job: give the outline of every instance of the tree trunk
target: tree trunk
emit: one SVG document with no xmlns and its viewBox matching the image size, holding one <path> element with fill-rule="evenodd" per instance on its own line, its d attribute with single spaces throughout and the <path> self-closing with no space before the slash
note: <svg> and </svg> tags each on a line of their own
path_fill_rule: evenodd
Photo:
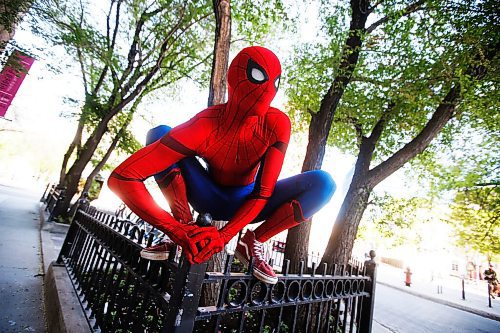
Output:
<svg viewBox="0 0 500 333">
<path fill-rule="evenodd" d="M 369 137 L 362 136 L 361 140 L 358 157 L 354 168 L 354 172 L 351 183 L 336 220 L 324 255 L 321 263 L 334 264 L 346 264 L 350 257 L 357 232 L 357 228 L 361 220 L 363 213 L 367 206 L 369 197 L 373 188 L 368 181 L 368 176 L 370 165 L 376 145 L 383 131 L 388 116 L 382 116 L 374 127 Z"/>
<path fill-rule="evenodd" d="M 16 27 L 24 13 L 32 6 L 33 0 L 10 0 L 8 1 L 2 1 L 0 8 L 0 54 L 3 54 L 8 43 L 14 36 Z"/>
<path fill-rule="evenodd" d="M 368 199 L 374 187 L 398 170 L 416 156 L 424 151 L 430 143 L 441 131 L 454 115 L 455 109 L 461 99 L 460 84 L 454 84 L 450 89 L 434 112 L 432 116 L 418 135 L 386 160 L 370 170 L 369 168 L 375 146 L 383 131 L 385 119 L 380 119 L 374 128 L 369 138 L 363 138 L 352 182 L 335 223 L 322 262 L 331 263 L 346 264 L 350 257 L 361 218 L 367 206 Z M 480 74 L 484 76 L 484 71 Z"/>
<path fill-rule="evenodd" d="M 226 79 L 228 67 L 231 30 L 231 21 L 230 0 L 213 0 L 213 4 L 216 22 L 215 40 L 214 47 L 211 77 L 209 89 L 208 106 L 220 104 L 225 102 L 226 87 L 227 79 Z M 207 284 L 202 292 L 200 301 L 202 306 L 216 305 L 220 287 L 220 283 Z M 223 272 L 227 252 L 224 250 L 210 257 L 207 267 L 207 271 Z M 224 226 L 225 221 L 214 221 L 214 225 L 218 230 Z"/>
<path fill-rule="evenodd" d="M 301 172 L 320 169 L 323 162 L 327 140 L 336 110 L 345 90 L 351 79 L 354 70 L 357 64 L 362 44 L 362 38 L 365 28 L 365 23 L 371 11 L 367 10 L 370 1 L 364 0 L 351 1 L 351 19 L 349 33 L 344 46 L 342 60 L 339 67 L 338 73 L 328 91 L 321 101 L 320 109 L 316 114 L 312 114 L 312 118 L 310 124 L 307 151 Z M 302 260 L 306 263 L 308 252 L 311 223 L 303 223 L 289 231 L 287 236 L 284 260 L 290 260 L 290 272 L 296 272 Z"/>
<path fill-rule="evenodd" d="M 129 124 L 127 121 L 119 132 L 115 137 L 112 142 L 106 153 L 93 170 L 87 178 L 83 189 L 82 194 L 89 191 L 90 188 L 95 177 L 101 170 L 104 166 L 112 153 L 116 147 L 120 139 L 123 132 Z M 69 216 L 74 216 L 76 210 L 78 206 L 78 203 L 75 203 L 71 208 Z"/>
<path fill-rule="evenodd" d="M 63 183 L 66 188 L 65 197 L 55 208 L 54 216 L 60 216 L 66 220 L 69 216 L 69 210 L 72 200 L 78 189 L 78 185 L 82 174 L 85 168 L 91 159 L 99 143 L 104 135 L 107 131 L 107 122 L 100 122 L 81 150 L 79 155 L 71 167 L 66 174 L 64 183 Z"/>
<path fill-rule="evenodd" d="M 364 212 L 368 204 L 368 200 L 372 190 L 362 182 L 364 174 L 355 174 L 335 222 L 332 233 L 329 239 L 328 244 L 320 264 L 327 263 L 330 267 L 332 263 L 341 264 L 347 264 L 351 256 L 352 250 L 357 233 L 358 227 Z"/>
<path fill-rule="evenodd" d="M 216 22 L 215 40 L 210 84 L 208 102 L 208 106 L 210 106 L 224 103 L 225 99 L 227 81 L 226 77 L 228 68 L 229 53 L 231 32 L 231 23 L 230 0 L 213 0 L 213 4 Z"/>
<path fill-rule="evenodd" d="M 76 133 L 74 138 L 63 158 L 63 160 L 60 172 L 59 185 L 63 185 L 65 181 L 66 172 L 68 162 L 75 148 L 77 149 L 77 159 L 78 157 L 78 153 L 80 149 L 81 142 L 84 125 L 83 115 L 81 115 L 79 121 Z"/>
<path fill-rule="evenodd" d="M 128 123 L 126 123 L 115 137 L 112 142 L 106 153 L 93 170 L 88 177 L 86 181 L 83 189 L 82 192 L 88 192 L 90 188 L 92 182 L 94 178 L 101 170 L 107 162 L 107 161 L 116 147 L 124 131 L 128 125 Z"/>
</svg>

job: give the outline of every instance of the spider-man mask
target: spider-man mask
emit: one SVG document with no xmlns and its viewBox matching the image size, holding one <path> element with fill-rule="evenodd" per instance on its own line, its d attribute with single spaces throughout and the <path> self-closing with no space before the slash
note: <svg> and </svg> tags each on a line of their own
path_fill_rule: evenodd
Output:
<svg viewBox="0 0 500 333">
<path fill-rule="evenodd" d="M 228 106 L 237 113 L 246 116 L 256 115 L 260 116 L 265 114 L 269 108 L 271 102 L 275 96 L 280 83 L 281 67 L 279 60 L 273 52 L 263 47 L 256 46 L 246 48 L 239 52 L 232 62 L 228 70 L 228 85 L 229 94 Z"/>
</svg>

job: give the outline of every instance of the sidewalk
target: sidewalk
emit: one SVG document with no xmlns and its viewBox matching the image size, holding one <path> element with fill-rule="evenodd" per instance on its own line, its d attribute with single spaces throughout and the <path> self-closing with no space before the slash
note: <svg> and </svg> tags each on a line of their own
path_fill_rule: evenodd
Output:
<svg viewBox="0 0 500 333">
<path fill-rule="evenodd" d="M 43 210 L 44 206 L 43 205 L 40 209 L 41 230 L 40 231 L 41 235 L 42 249 L 44 272 L 47 272 L 51 262 L 57 260 L 60 250 L 63 244 L 64 240 L 69 228 L 69 225 L 60 223 L 52 222 L 47 222 L 48 216 L 49 214 Z"/>
<path fill-rule="evenodd" d="M 404 274 L 403 270 L 384 264 L 378 264 L 377 275 L 377 282 L 384 285 L 439 303 L 495 320 L 500 321 L 500 299 L 492 299 L 492 308 L 488 308 L 488 302 L 486 285 L 483 280 L 476 284 L 470 283 L 465 283 L 465 293 L 466 299 L 462 301 L 462 296 L 461 279 L 450 277 L 446 281 L 442 281 L 443 294 L 437 294 L 437 284 L 426 280 L 416 274 L 412 275 L 413 281 L 411 287 L 405 287 L 404 282 Z M 52 261 L 56 260 L 69 226 L 53 222 L 46 222 L 47 214 L 41 210 L 40 217 L 42 221 L 41 234 L 45 273 L 49 270 L 49 266 Z M 88 332 L 88 327 L 85 327 L 85 318 L 83 312 L 73 311 L 79 308 L 79 304 L 76 297 L 71 298 L 70 295 L 75 293 L 71 285 L 61 286 L 63 276 L 67 277 L 64 271 L 59 279 L 57 289 L 67 295 L 65 304 L 60 305 L 65 308 L 70 308 L 72 313 L 66 320 L 71 320 L 72 324 L 68 327 L 73 327 L 78 326 L 80 332 Z M 378 333 L 387 332 L 387 330 L 374 321 L 373 324 L 373 332 Z"/>
<path fill-rule="evenodd" d="M 45 291 L 44 295 L 47 308 L 46 314 L 47 324 L 49 331 L 65 333 L 85 333 L 92 332 L 83 310 L 79 299 L 70 280 L 65 268 L 55 264 L 66 235 L 69 229 L 69 225 L 48 221 L 48 213 L 44 211 L 44 205 L 41 205 L 39 211 L 41 225 L 40 232 L 44 271 L 46 275 L 45 280 Z"/>
<path fill-rule="evenodd" d="M 40 250 L 40 223 L 38 216 L 39 194 L 25 189 L 1 184 L 0 189 L 0 332 L 5 333 L 16 332 L 46 332 L 42 289 L 43 279 L 42 260 Z"/>
<path fill-rule="evenodd" d="M 438 282 L 427 279 L 421 276 L 416 272 L 412 275 L 412 282 L 411 287 L 406 287 L 404 281 L 405 275 L 403 270 L 386 264 L 380 263 L 377 267 L 377 283 L 384 285 L 439 303 L 495 320 L 500 321 L 500 298 L 491 299 L 491 309 L 488 305 L 487 285 L 485 281 L 476 281 L 478 282 L 465 281 L 465 300 L 462 299 L 462 280 L 456 277 L 449 276 L 439 281 L 439 285 L 442 286 L 442 293 L 438 294 Z"/>
</svg>

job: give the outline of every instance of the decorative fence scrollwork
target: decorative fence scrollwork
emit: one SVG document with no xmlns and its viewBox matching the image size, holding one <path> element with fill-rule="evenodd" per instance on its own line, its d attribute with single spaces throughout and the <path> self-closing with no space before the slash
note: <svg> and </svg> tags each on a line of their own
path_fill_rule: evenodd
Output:
<svg viewBox="0 0 500 333">
<path fill-rule="evenodd" d="M 90 326 L 102 332 L 328 332 L 370 332 L 373 307 L 375 268 L 373 260 L 363 263 L 352 261 L 349 265 L 313 266 L 309 273 L 305 274 L 303 262 L 297 274 L 290 274 L 287 261 L 276 285 L 270 285 L 260 282 L 251 275 L 251 267 L 245 272 L 235 272 L 236 260 L 232 255 L 227 255 L 224 272 L 206 272 L 206 264 L 190 265 L 174 248 L 166 261 L 149 261 L 139 257 L 142 247 L 151 245 L 154 235 L 123 220 L 97 210 L 90 206 L 82 206 L 76 213 L 58 259 L 58 264 L 65 266 L 87 316 Z M 217 303 L 199 307 L 202 288 L 214 283 L 219 285 Z"/>
</svg>

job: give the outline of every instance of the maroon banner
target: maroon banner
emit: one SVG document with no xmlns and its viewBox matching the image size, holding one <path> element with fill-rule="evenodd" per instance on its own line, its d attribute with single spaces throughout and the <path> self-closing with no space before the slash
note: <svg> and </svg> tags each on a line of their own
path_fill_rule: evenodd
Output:
<svg viewBox="0 0 500 333">
<path fill-rule="evenodd" d="M 0 117 L 4 117 L 8 108 L 16 94 L 26 75 L 34 61 L 34 59 L 17 51 L 15 51 L 10 57 L 0 75 Z"/>
</svg>

